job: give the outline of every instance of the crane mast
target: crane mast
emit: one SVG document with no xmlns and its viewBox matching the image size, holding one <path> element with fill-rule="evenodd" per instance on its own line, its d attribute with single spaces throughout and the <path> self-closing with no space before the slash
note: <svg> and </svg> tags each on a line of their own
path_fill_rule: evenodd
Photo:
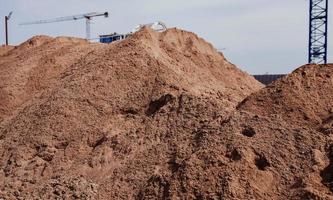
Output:
<svg viewBox="0 0 333 200">
<path fill-rule="evenodd" d="M 308 58 L 308 62 L 310 63 L 325 64 L 327 63 L 327 42 L 328 20 L 328 0 L 310 0 L 309 31 L 309 37 Z"/>
<path fill-rule="evenodd" d="M 77 15 L 62 17 L 52 19 L 44 20 L 40 20 L 29 22 L 20 23 L 20 25 L 28 25 L 39 24 L 52 23 L 66 21 L 71 21 L 75 20 L 86 19 L 86 39 L 90 40 L 90 26 L 92 18 L 96 17 L 103 16 L 106 18 L 109 16 L 108 12 L 93 12 L 89 13 Z"/>
<path fill-rule="evenodd" d="M 89 41 L 91 36 L 90 31 L 91 17 L 86 17 L 86 37 Z"/>
</svg>

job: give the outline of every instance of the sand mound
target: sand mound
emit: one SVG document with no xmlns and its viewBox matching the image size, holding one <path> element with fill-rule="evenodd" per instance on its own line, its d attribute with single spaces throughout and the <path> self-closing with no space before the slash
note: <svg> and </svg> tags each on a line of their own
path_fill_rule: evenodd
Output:
<svg viewBox="0 0 333 200">
<path fill-rule="evenodd" d="M 208 129 L 211 123 L 216 126 L 228 116 L 245 97 L 262 87 L 255 79 L 238 69 L 228 61 L 209 44 L 192 33 L 175 29 L 158 33 L 146 28 L 126 40 L 108 45 L 102 44 L 91 44 L 73 39 L 40 37 L 34 38 L 19 46 L 1 59 L 0 65 L 2 82 L 1 91 L 0 153 L 2 157 L 0 164 L 0 196 L 9 199 L 19 197 L 48 199 L 65 198 L 94 199 L 125 198 L 144 198 L 156 195 L 163 195 L 168 186 L 167 178 L 175 175 L 182 159 L 192 155 L 200 145 L 204 135 L 201 130 Z M 156 186 L 151 194 L 148 189 Z"/>
<path fill-rule="evenodd" d="M 13 46 L 7 46 L 3 45 L 1 46 L 0 47 L 0 56 L 2 56 L 6 54 L 8 52 L 14 48 Z"/>
<path fill-rule="evenodd" d="M 256 94 L 249 97 L 242 102 L 238 107 L 241 109 L 267 116 L 279 114 L 285 120 L 291 123 L 295 123 L 301 126 L 307 126 L 314 127 L 326 122 L 332 117 L 333 111 L 333 103 L 332 99 L 333 93 L 333 65 L 306 65 L 296 70 L 291 74 L 285 77 L 280 81 L 267 87 Z"/>
<path fill-rule="evenodd" d="M 153 183 L 148 184 L 144 190 L 144 196 L 148 197 L 162 195 L 163 188 L 172 197 L 200 198 L 243 199 L 331 199 L 333 195 L 332 178 L 333 174 L 332 139 L 332 114 L 330 110 L 333 101 L 328 100 L 333 97 L 332 89 L 333 83 L 333 65 L 308 65 L 300 68 L 288 76 L 250 96 L 239 105 L 237 111 L 231 115 L 229 119 L 223 121 L 218 125 L 212 121 L 198 130 L 200 138 L 196 151 L 177 162 L 177 171 L 171 176 L 163 176 L 155 179 Z M 303 117 L 305 113 L 314 113 L 309 117 Z"/>
<path fill-rule="evenodd" d="M 97 47 L 97 45 L 91 44 L 82 39 L 66 38 L 53 38 L 46 36 L 36 36 L 18 46 L 14 47 L 4 55 L 0 59 L 0 113 L 0 122 L 6 117 L 10 117 L 14 112 L 24 108 L 27 101 L 33 101 L 34 98 L 39 96 L 45 90 L 52 87 L 56 84 L 61 73 L 70 66 L 82 58 L 91 51 Z"/>
<path fill-rule="evenodd" d="M 333 65 L 306 65 L 265 88 L 251 77 L 231 64 L 209 44 L 192 33 L 173 28 L 161 34 L 146 28 L 123 41 L 110 44 L 92 44 L 73 38 L 36 37 L 21 45 L 2 55 L 0 62 L 0 75 L 4 81 L 0 83 L 0 112 L 2 119 L 0 126 L 0 197 L 7 199 L 182 199 L 333 199 L 333 152 L 332 141 L 333 119 L 332 115 L 333 79 Z"/>
</svg>

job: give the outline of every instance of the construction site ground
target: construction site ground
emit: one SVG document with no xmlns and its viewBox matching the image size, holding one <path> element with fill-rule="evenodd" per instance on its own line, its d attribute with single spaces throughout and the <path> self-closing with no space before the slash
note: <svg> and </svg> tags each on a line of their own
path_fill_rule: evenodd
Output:
<svg viewBox="0 0 333 200">
<path fill-rule="evenodd" d="M 169 29 L 163 32 L 156 32 L 148 28 L 144 28 L 127 39 L 110 44 L 92 43 L 82 39 L 63 37 L 36 36 L 17 46 L 0 46 L 0 199 L 199 199 L 333 199 L 333 65 L 305 65 L 266 87 L 231 63 L 211 45 L 193 33 L 177 29 Z"/>
</svg>

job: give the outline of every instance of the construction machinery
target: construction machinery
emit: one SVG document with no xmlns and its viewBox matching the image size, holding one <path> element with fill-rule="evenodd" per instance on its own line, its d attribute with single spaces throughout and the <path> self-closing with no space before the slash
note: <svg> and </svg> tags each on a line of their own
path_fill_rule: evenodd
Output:
<svg viewBox="0 0 333 200">
<path fill-rule="evenodd" d="M 328 20 L 328 0 L 310 0 L 310 4 L 309 25 L 309 38 L 308 61 L 309 63 L 326 64 L 327 62 L 327 42 Z"/>
<path fill-rule="evenodd" d="M 147 27 L 151 28 L 156 31 L 163 31 L 167 30 L 167 28 L 166 24 L 160 21 L 157 21 L 157 22 L 145 24 L 140 24 L 133 29 L 132 32 L 136 32 L 141 29 L 145 27 Z"/>
<path fill-rule="evenodd" d="M 111 43 L 117 41 L 122 40 L 128 37 L 134 33 L 145 27 L 148 27 L 156 31 L 160 31 L 159 32 L 167 30 L 167 27 L 164 22 L 158 21 L 157 22 L 145 24 L 141 24 L 135 27 L 132 31 L 132 32 L 125 34 L 114 33 L 106 35 L 100 35 L 99 38 L 100 42 L 103 43 Z"/>
<path fill-rule="evenodd" d="M 8 41 L 8 20 L 10 19 L 13 12 L 12 11 L 6 16 L 5 17 L 5 39 L 7 47 L 9 42 Z"/>
<path fill-rule="evenodd" d="M 62 17 L 51 19 L 45 20 L 41 20 L 29 22 L 25 22 L 20 24 L 21 25 L 28 25 L 39 24 L 50 23 L 66 21 L 78 20 L 82 19 L 86 19 L 86 39 L 90 40 L 90 27 L 91 21 L 94 17 L 98 17 L 103 16 L 106 18 L 109 16 L 108 12 L 93 12 L 89 13 L 77 15 Z"/>
</svg>

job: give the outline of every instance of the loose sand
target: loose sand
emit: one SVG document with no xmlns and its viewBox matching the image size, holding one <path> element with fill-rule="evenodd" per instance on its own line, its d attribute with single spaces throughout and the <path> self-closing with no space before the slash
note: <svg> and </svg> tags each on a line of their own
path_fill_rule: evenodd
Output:
<svg viewBox="0 0 333 200">
<path fill-rule="evenodd" d="M 37 36 L 18 46 L 7 49 L 0 47 L 0 198 L 9 199 L 328 199 L 333 198 L 333 149 L 332 145 L 333 113 L 333 65 L 312 65 L 304 66 L 289 75 L 265 88 L 251 76 L 240 70 L 229 62 L 208 43 L 192 33 L 176 29 L 169 29 L 161 34 L 145 28 L 125 40 L 110 44 L 93 44 L 76 38 Z"/>
</svg>

